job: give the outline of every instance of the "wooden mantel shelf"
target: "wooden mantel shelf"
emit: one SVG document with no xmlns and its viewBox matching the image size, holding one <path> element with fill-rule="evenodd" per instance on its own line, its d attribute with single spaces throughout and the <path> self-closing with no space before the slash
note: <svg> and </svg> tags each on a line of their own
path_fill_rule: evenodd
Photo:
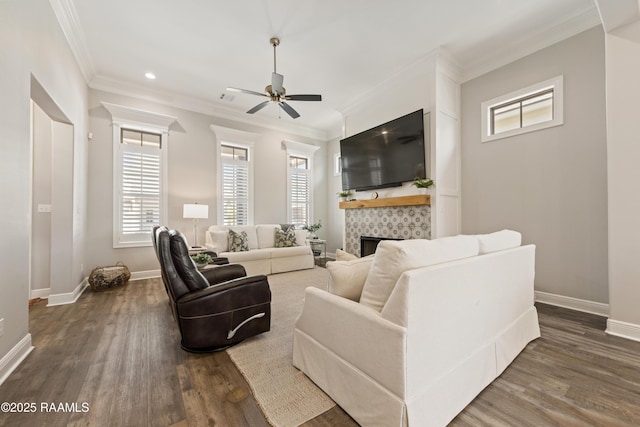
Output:
<svg viewBox="0 0 640 427">
<path fill-rule="evenodd" d="M 365 200 L 358 200 L 339 203 L 339 209 L 345 209 L 374 208 L 381 207 L 411 206 L 422 205 L 430 205 L 430 195 L 412 195 L 406 196 L 384 198 Z"/>
</svg>

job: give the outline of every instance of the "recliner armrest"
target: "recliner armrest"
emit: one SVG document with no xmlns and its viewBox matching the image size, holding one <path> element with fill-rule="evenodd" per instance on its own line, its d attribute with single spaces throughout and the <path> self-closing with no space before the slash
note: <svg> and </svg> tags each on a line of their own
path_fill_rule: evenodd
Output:
<svg viewBox="0 0 640 427">
<path fill-rule="evenodd" d="M 211 286 L 220 283 L 225 282 L 246 276 L 246 270 L 242 265 L 238 264 L 229 264 L 201 270 L 201 272 Z"/>
<path fill-rule="evenodd" d="M 262 275 L 243 277 L 213 285 L 207 288 L 189 293 L 177 301 L 178 309 L 181 317 L 207 316 L 217 313 L 234 310 L 245 307 L 267 303 L 271 301 L 271 294 L 269 284 L 266 276 Z"/>
</svg>

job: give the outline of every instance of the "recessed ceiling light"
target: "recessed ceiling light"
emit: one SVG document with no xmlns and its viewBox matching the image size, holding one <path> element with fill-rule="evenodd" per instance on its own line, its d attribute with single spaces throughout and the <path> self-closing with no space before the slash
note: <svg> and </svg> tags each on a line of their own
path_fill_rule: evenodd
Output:
<svg viewBox="0 0 640 427">
<path fill-rule="evenodd" d="M 151 73 L 152 72 L 147 72 L 145 75 L 146 78 L 151 79 L 151 80 L 156 79 L 156 78 L 155 74 Z"/>
</svg>

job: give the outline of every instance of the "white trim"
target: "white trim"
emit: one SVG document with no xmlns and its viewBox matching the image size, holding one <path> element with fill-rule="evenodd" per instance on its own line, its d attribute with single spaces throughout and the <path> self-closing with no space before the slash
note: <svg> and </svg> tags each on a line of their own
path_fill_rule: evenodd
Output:
<svg viewBox="0 0 640 427">
<path fill-rule="evenodd" d="M 503 95 L 494 98 L 481 103 L 481 142 L 488 142 L 509 137 L 562 125 L 563 123 L 563 75 L 555 77 Z M 553 87 L 553 119 L 551 120 L 520 128 L 494 134 L 490 134 L 490 116 L 489 111 L 492 107 L 522 98 L 528 95 L 545 90 Z"/>
<path fill-rule="evenodd" d="M 576 298 L 543 292 L 539 291 L 535 291 L 534 294 L 535 301 L 538 302 L 588 313 L 608 317 L 610 309 L 609 304 L 600 303 Z"/>
<path fill-rule="evenodd" d="M 122 128 L 145 132 L 161 134 L 160 163 L 160 179 L 161 183 L 160 224 L 165 223 L 168 216 L 168 155 L 169 127 L 178 122 L 177 118 L 162 114 L 110 103 L 102 102 L 101 104 L 110 114 L 112 118 L 113 139 L 112 144 L 113 185 L 112 222 L 112 248 L 143 247 L 151 246 L 151 239 L 137 240 L 125 240 L 121 233 L 121 211 L 120 200 L 122 164 L 121 157 L 124 148 L 120 140 L 121 136 L 120 132 Z"/>
<path fill-rule="evenodd" d="M 149 279 L 161 277 L 161 272 L 158 268 L 157 270 L 149 270 L 145 271 L 131 272 L 131 276 L 129 280 L 129 281 L 133 281 Z"/>
<path fill-rule="evenodd" d="M 120 124 L 125 123 L 134 130 L 146 131 L 158 133 L 167 133 L 171 125 L 177 122 L 177 118 L 162 114 L 115 104 L 104 102 L 100 104 L 109 112 L 112 117 L 112 122 Z"/>
<path fill-rule="evenodd" d="M 314 211 L 314 193 L 313 189 L 314 185 L 314 164 L 313 160 L 315 152 L 319 150 L 319 146 L 288 140 L 282 140 L 282 146 L 286 152 L 285 166 L 287 173 L 287 186 L 286 190 L 287 196 L 287 203 L 286 207 L 287 213 L 287 221 L 292 223 L 292 211 L 291 207 L 292 203 L 291 198 L 291 169 L 289 163 L 291 156 L 297 157 L 306 158 L 308 162 L 308 167 L 307 171 L 309 190 L 308 218 L 307 219 L 308 223 L 314 223 L 315 221 L 313 213 Z"/>
<path fill-rule="evenodd" d="M 88 285 L 88 279 L 84 278 L 82 282 L 70 293 L 54 294 L 49 295 L 47 307 L 70 304 L 75 303 L 82 294 Z"/>
<path fill-rule="evenodd" d="M 22 362 L 30 353 L 34 348 L 32 345 L 31 334 L 28 333 L 0 360 L 0 385 L 2 385 L 9 376 Z"/>
<path fill-rule="evenodd" d="M 35 299 L 37 298 L 46 299 L 49 297 L 50 293 L 50 288 L 44 288 L 40 289 L 31 289 L 30 292 L 30 299 Z"/>
<path fill-rule="evenodd" d="M 86 37 L 82 30 L 78 17 L 78 14 L 72 0 L 50 0 L 49 2 L 76 61 L 86 82 L 90 82 L 96 74 L 89 49 L 86 43 Z"/>
<path fill-rule="evenodd" d="M 607 321 L 607 328 L 605 331 L 607 334 L 616 336 L 640 342 L 640 325 L 609 319 Z"/>
<path fill-rule="evenodd" d="M 222 197 L 223 193 L 222 165 L 221 146 L 223 143 L 248 150 L 249 184 L 248 224 L 253 224 L 254 218 L 254 181 L 255 149 L 254 151 L 255 141 L 261 136 L 258 134 L 239 130 L 232 128 L 223 127 L 211 124 L 209 129 L 214 133 L 216 140 L 216 152 L 217 176 L 217 194 L 220 196 L 217 204 L 217 218 L 216 223 L 223 226 L 224 216 L 224 205 Z"/>
</svg>

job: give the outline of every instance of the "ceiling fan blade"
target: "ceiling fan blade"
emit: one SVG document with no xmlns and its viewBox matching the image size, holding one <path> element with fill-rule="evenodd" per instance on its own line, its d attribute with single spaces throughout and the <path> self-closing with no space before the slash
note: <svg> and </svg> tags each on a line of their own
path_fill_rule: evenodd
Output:
<svg viewBox="0 0 640 427">
<path fill-rule="evenodd" d="M 252 114 L 262 109 L 268 105 L 271 101 L 267 100 L 269 101 L 265 101 L 255 106 L 246 112 L 249 114 Z"/>
<path fill-rule="evenodd" d="M 320 95 L 304 94 L 301 94 L 297 95 L 288 95 L 283 98 L 287 100 L 300 101 L 322 101 L 322 96 Z"/>
<path fill-rule="evenodd" d="M 283 80 L 284 76 L 275 72 L 272 73 L 272 78 L 271 83 L 272 89 L 275 93 L 282 94 L 283 86 Z"/>
<path fill-rule="evenodd" d="M 234 92 L 238 92 L 248 94 L 266 97 L 270 97 L 267 94 L 253 91 L 249 90 L 242 89 L 230 87 L 227 87 L 226 90 Z"/>
<path fill-rule="evenodd" d="M 279 102 L 280 107 L 288 114 L 294 119 L 300 117 L 299 113 L 293 109 L 290 105 L 282 101 L 283 102 Z"/>
</svg>

